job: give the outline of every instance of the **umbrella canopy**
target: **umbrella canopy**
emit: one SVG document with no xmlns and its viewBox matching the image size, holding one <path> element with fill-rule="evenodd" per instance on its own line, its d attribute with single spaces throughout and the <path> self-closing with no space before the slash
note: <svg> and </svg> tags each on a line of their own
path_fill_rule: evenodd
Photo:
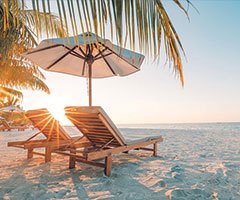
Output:
<svg viewBox="0 0 240 200">
<path fill-rule="evenodd" d="M 22 55 L 27 58 L 45 70 L 49 71 L 58 72 L 89 78 L 89 105 L 91 106 L 92 102 L 91 97 L 91 78 L 103 78 L 115 76 L 126 76 L 140 70 L 140 67 L 144 59 L 144 56 L 140 54 L 115 45 L 108 40 L 100 37 L 92 33 L 85 33 L 74 37 L 56 38 L 43 40 L 37 47 Z"/>
<path fill-rule="evenodd" d="M 14 105 L 9 105 L 11 106 L 5 107 L 0 109 L 0 111 L 5 112 L 25 112 L 23 110 Z"/>
</svg>

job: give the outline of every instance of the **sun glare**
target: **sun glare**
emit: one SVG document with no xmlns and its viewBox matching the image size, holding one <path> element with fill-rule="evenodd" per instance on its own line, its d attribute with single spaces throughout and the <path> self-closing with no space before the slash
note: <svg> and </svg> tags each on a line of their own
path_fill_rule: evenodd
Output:
<svg viewBox="0 0 240 200">
<path fill-rule="evenodd" d="M 62 103 L 61 105 L 61 102 L 58 102 L 47 106 L 47 108 L 51 114 L 52 114 L 55 119 L 59 121 L 62 125 L 66 125 L 70 124 L 69 120 L 66 118 L 64 108 L 65 107 Z"/>
<path fill-rule="evenodd" d="M 64 111 L 62 107 L 62 109 L 55 107 L 49 107 L 48 109 L 51 114 L 52 114 L 55 119 L 62 122 L 64 118 Z"/>
</svg>

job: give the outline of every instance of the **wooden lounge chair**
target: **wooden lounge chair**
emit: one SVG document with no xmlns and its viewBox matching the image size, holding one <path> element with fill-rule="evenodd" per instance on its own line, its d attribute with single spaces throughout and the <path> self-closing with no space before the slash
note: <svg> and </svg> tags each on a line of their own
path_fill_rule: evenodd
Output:
<svg viewBox="0 0 240 200">
<path fill-rule="evenodd" d="M 1 119 L 3 120 L 0 120 L 0 126 L 1 124 L 0 130 L 3 131 L 9 131 L 17 129 L 19 131 L 24 131 L 27 127 L 25 125 L 19 126 L 13 126 L 8 123 L 5 119 Z"/>
<path fill-rule="evenodd" d="M 6 129 L 4 125 L 0 124 L 0 132 L 7 130 Z"/>
<path fill-rule="evenodd" d="M 11 128 L 7 121 L 4 119 L 0 121 L 2 122 L 0 123 L 1 125 L 1 130 L 6 131 L 4 130 L 11 131 Z"/>
<path fill-rule="evenodd" d="M 51 161 L 51 154 L 56 150 L 62 150 L 66 147 L 71 146 L 74 142 L 74 147 L 80 147 L 85 145 L 89 145 L 89 142 L 85 138 L 77 137 L 70 137 L 63 128 L 62 128 L 57 120 L 53 118 L 53 117 L 47 109 L 38 109 L 36 110 L 30 110 L 25 113 L 26 117 L 32 122 L 33 126 L 39 130 L 38 132 L 28 139 L 24 141 L 8 142 L 8 146 L 13 147 L 23 148 L 28 150 L 27 157 L 29 159 L 33 157 L 33 154 L 40 155 L 45 157 L 45 162 Z M 41 133 L 45 137 L 44 139 L 32 140 Z M 45 148 L 45 153 L 35 151 L 33 150 L 39 148 Z"/>
<path fill-rule="evenodd" d="M 74 168 L 76 161 L 81 162 L 100 167 L 104 168 L 104 171 L 107 176 L 110 176 L 111 172 L 112 160 L 112 155 L 122 153 L 127 153 L 131 150 L 144 150 L 153 152 L 153 156 L 157 156 L 157 143 L 163 141 L 163 138 L 161 136 L 155 137 L 149 137 L 144 139 L 131 142 L 127 142 L 123 137 L 117 128 L 108 116 L 101 107 L 65 107 L 65 113 L 68 118 L 82 133 L 91 143 L 91 145 L 81 150 L 74 148 L 69 148 L 69 153 L 65 152 L 58 151 L 58 153 L 69 156 L 69 168 Z M 96 162 L 96 160 L 100 159 L 105 157 L 105 163 Z M 153 148 L 146 148 L 150 145 L 153 145 Z"/>
</svg>

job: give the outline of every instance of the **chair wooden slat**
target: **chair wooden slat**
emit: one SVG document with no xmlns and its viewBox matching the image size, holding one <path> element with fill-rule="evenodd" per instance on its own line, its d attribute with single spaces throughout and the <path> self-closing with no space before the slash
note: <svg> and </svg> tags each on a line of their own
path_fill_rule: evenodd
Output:
<svg viewBox="0 0 240 200">
<path fill-rule="evenodd" d="M 73 146 L 77 148 L 83 147 L 92 146 L 91 142 L 86 138 L 78 137 L 70 137 L 70 136 L 63 128 L 56 119 L 54 119 L 47 109 L 40 109 L 36 110 L 31 110 L 26 112 L 26 116 L 32 123 L 35 128 L 39 129 L 39 133 L 34 135 L 27 140 L 26 141 L 10 142 L 9 141 L 8 146 L 13 146 L 15 147 L 28 149 L 28 153 L 27 158 L 29 159 L 33 157 L 33 154 L 37 154 L 33 151 L 33 149 L 40 148 L 45 148 L 45 162 L 47 162 L 51 161 L 51 152 L 55 151 L 56 149 L 60 150 L 66 147 Z M 31 140 L 40 133 L 42 133 L 46 138 L 47 139 L 37 140 Z"/>
<path fill-rule="evenodd" d="M 59 124 L 59 123 L 56 119 L 55 120 L 47 109 L 39 109 L 37 110 L 31 110 L 26 112 L 26 116 L 30 119 L 35 127 L 42 131 L 42 132 L 46 137 L 49 140 L 55 140 L 58 138 L 61 140 L 68 140 L 71 138 Z"/>
</svg>

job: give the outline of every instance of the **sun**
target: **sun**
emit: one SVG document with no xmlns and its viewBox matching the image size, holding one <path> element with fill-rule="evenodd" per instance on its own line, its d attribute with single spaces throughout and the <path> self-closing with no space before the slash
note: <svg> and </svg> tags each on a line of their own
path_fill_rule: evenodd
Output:
<svg viewBox="0 0 240 200">
<path fill-rule="evenodd" d="M 55 119 L 59 121 L 62 125 L 67 125 L 71 124 L 70 122 L 65 115 L 64 107 L 66 107 L 66 104 L 58 99 L 54 100 L 55 99 L 51 99 L 51 100 L 47 106 L 47 108 L 51 114 L 52 114 Z"/>
<path fill-rule="evenodd" d="M 64 117 L 65 114 L 64 113 L 64 108 L 60 108 L 55 106 L 50 106 L 52 107 L 48 107 L 49 112 L 52 114 L 55 119 L 61 122 L 65 121 L 64 120 L 65 115 Z"/>
</svg>

